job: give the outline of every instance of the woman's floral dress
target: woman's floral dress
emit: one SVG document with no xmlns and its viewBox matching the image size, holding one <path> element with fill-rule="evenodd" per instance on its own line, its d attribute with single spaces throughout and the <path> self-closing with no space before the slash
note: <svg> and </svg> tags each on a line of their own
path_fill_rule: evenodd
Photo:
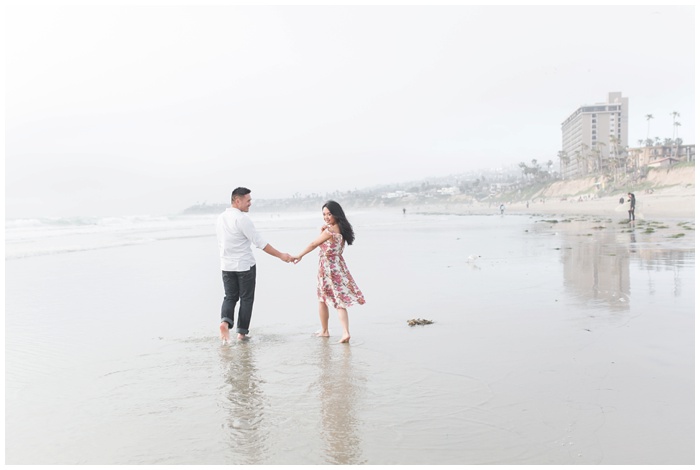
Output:
<svg viewBox="0 0 700 470">
<path fill-rule="evenodd" d="M 342 255 L 345 244 L 342 234 L 331 232 L 327 226 L 324 230 L 332 235 L 330 239 L 320 245 L 317 291 L 318 300 L 336 308 L 347 308 L 354 304 L 365 304 L 365 299 L 349 271 Z"/>
</svg>

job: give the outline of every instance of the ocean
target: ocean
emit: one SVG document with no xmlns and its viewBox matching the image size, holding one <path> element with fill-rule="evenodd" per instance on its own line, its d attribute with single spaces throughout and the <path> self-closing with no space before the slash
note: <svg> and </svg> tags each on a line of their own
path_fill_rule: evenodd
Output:
<svg viewBox="0 0 700 470">
<path fill-rule="evenodd" d="M 255 250 L 259 268 L 250 340 L 221 346 L 218 329 L 223 292 L 214 227 L 216 215 L 12 220 L 5 223 L 5 460 L 12 464 L 693 464 L 695 451 L 694 322 L 695 253 L 693 220 L 625 221 L 584 216 L 404 214 L 399 211 L 347 211 L 358 240 L 345 249 L 345 259 L 368 304 L 349 308 L 351 342 L 338 345 L 341 331 L 336 314 L 331 308 L 330 338 L 315 337 L 319 325 L 315 292 L 316 252 L 294 266 Z M 249 215 L 271 245 L 295 255 L 319 234 L 322 213 L 256 213 L 253 206 Z M 408 319 L 431 319 L 431 325 L 408 326 Z"/>
</svg>

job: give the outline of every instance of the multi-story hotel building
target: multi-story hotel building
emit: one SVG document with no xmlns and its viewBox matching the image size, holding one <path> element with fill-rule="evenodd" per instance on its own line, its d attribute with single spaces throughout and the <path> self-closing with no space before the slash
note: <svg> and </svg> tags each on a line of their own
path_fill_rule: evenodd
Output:
<svg viewBox="0 0 700 470">
<path fill-rule="evenodd" d="M 621 92 L 609 92 L 607 102 L 590 105 L 581 106 L 562 123 L 562 151 L 560 155 L 561 171 L 562 178 L 569 178 L 583 176 L 595 171 L 602 171 L 609 163 L 610 157 L 618 157 L 620 152 L 628 145 L 628 98 L 623 97 Z"/>
</svg>

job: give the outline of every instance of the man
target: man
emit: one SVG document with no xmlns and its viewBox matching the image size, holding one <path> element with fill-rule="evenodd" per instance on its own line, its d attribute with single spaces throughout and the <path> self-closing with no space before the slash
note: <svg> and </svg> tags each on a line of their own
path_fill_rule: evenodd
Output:
<svg viewBox="0 0 700 470">
<path fill-rule="evenodd" d="M 628 192 L 628 201 L 630 202 L 630 206 L 628 212 L 629 216 L 629 220 L 630 222 L 635 220 L 635 213 L 636 199 L 634 194 L 630 192 L 629 194 Z"/>
<path fill-rule="evenodd" d="M 247 214 L 251 205 L 251 192 L 248 188 L 238 187 L 231 194 L 231 207 L 226 209 L 217 219 L 216 229 L 225 295 L 221 310 L 220 334 L 223 344 L 228 343 L 230 339 L 229 330 L 233 328 L 234 311 L 236 304 L 240 298 L 240 304 L 238 320 L 236 327 L 239 341 L 247 338 L 254 300 L 256 273 L 255 259 L 251 248 L 251 244 L 271 255 L 276 257 L 287 263 L 294 259 L 287 253 L 281 253 L 265 241 L 263 237 L 258 233 Z"/>
</svg>

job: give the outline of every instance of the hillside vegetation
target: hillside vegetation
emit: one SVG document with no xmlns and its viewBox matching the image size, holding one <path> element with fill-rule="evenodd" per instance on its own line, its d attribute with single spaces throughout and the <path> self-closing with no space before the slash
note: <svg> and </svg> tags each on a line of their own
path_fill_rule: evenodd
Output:
<svg viewBox="0 0 700 470">
<path fill-rule="evenodd" d="M 505 193 L 498 199 L 513 201 L 525 201 L 539 198 L 556 199 L 587 197 L 601 197 L 630 192 L 644 192 L 648 190 L 659 190 L 673 187 L 686 188 L 695 187 L 695 166 L 693 162 L 681 164 L 667 168 L 651 168 L 646 175 L 628 186 L 624 185 L 614 186 L 608 181 L 598 176 L 569 180 L 561 180 L 549 183 L 539 183 L 514 191 Z"/>
</svg>

